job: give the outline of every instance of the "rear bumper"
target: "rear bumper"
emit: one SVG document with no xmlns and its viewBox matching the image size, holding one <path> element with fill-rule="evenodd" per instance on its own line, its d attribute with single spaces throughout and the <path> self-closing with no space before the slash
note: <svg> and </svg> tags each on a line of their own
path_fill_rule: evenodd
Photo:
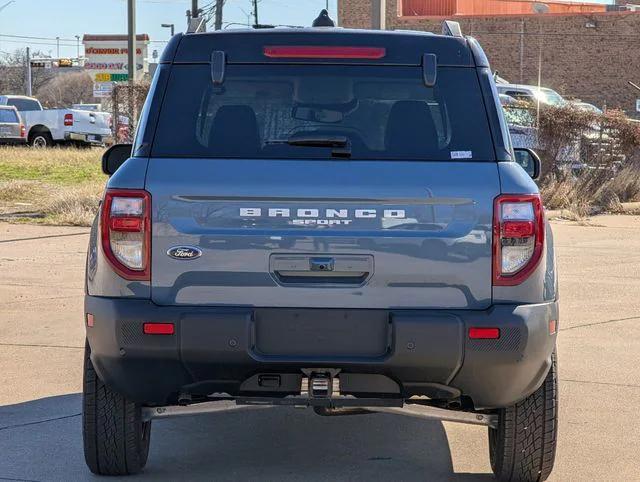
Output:
<svg viewBox="0 0 640 482">
<path fill-rule="evenodd" d="M 67 132 L 65 135 L 65 140 L 70 141 L 79 142 L 87 144 L 99 146 L 112 143 L 113 139 L 111 135 L 92 134 L 82 133 Z"/>
<path fill-rule="evenodd" d="M 0 145 L 23 145 L 27 144 L 27 139 L 24 137 L 1 137 L 0 135 Z"/>
<path fill-rule="evenodd" d="M 163 307 L 146 300 L 105 298 L 86 296 L 85 311 L 94 315 L 94 326 L 86 328 L 94 365 L 104 382 L 133 400 L 151 404 L 173 403 L 178 393 L 204 395 L 216 392 L 226 392 L 234 396 L 296 393 L 304 369 L 322 368 L 339 370 L 341 391 L 357 395 L 404 398 L 422 394 L 435 398 L 452 398 L 462 395 L 470 397 L 477 408 L 505 407 L 525 398 L 540 386 L 550 366 L 557 335 L 549 335 L 549 320 L 558 320 L 557 302 L 529 305 L 496 305 L 484 311 L 402 310 L 255 309 L 247 307 Z M 469 327 L 499 327 L 501 334 L 499 340 L 468 340 Z M 175 323 L 175 335 L 144 335 L 142 322 Z"/>
</svg>

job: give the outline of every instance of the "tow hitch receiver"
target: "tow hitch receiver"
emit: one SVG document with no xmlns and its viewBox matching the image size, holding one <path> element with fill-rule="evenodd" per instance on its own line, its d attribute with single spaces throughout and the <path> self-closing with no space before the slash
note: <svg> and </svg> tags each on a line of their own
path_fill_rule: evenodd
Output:
<svg viewBox="0 0 640 482">
<path fill-rule="evenodd" d="M 312 373 L 309 379 L 309 396 L 312 398 L 331 398 L 333 393 L 333 378 L 330 373 Z"/>
</svg>

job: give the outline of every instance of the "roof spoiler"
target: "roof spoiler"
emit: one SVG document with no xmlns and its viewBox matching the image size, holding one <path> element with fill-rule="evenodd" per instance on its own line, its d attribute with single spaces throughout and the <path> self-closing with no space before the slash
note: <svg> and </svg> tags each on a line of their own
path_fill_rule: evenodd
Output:
<svg viewBox="0 0 640 482">
<path fill-rule="evenodd" d="M 442 34 L 448 36 L 457 37 L 462 38 L 463 36 L 461 27 L 459 22 L 446 20 L 442 24 Z"/>
</svg>

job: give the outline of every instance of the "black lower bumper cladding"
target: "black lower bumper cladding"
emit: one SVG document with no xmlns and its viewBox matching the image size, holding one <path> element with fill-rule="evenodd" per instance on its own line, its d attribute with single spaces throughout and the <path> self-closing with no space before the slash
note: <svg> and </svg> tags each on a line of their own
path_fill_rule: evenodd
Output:
<svg viewBox="0 0 640 482">
<path fill-rule="evenodd" d="M 235 397 L 283 397 L 299 395 L 303 379 L 314 373 L 327 373 L 339 380 L 341 393 L 360 398 L 408 400 L 412 396 L 424 395 L 432 399 L 469 398 L 477 409 L 507 407 L 525 398 L 539 387 L 549 369 L 556 336 L 549 331 L 550 321 L 559 319 L 556 302 L 531 305 L 496 305 L 484 311 L 442 310 L 288 309 L 273 308 L 158 306 L 147 300 L 86 296 L 85 311 L 93 315 L 93 326 L 87 328 L 93 363 L 99 376 L 117 391 L 140 403 L 158 405 L 173 403 L 179 396 L 206 397 L 213 393 L 225 393 Z M 172 323 L 176 327 L 173 335 L 145 335 L 143 323 Z M 468 340 L 469 328 L 499 328 L 499 339 Z"/>
</svg>

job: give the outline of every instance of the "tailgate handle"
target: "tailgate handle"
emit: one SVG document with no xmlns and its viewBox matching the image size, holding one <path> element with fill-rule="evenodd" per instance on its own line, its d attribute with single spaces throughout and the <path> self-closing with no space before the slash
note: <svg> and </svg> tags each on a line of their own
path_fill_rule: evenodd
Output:
<svg viewBox="0 0 640 482">
<path fill-rule="evenodd" d="M 369 256 L 347 255 L 325 256 L 293 255 L 272 255 L 270 261 L 271 271 L 280 284 L 297 284 L 360 285 L 366 282 L 373 272 L 373 258 Z"/>
</svg>

